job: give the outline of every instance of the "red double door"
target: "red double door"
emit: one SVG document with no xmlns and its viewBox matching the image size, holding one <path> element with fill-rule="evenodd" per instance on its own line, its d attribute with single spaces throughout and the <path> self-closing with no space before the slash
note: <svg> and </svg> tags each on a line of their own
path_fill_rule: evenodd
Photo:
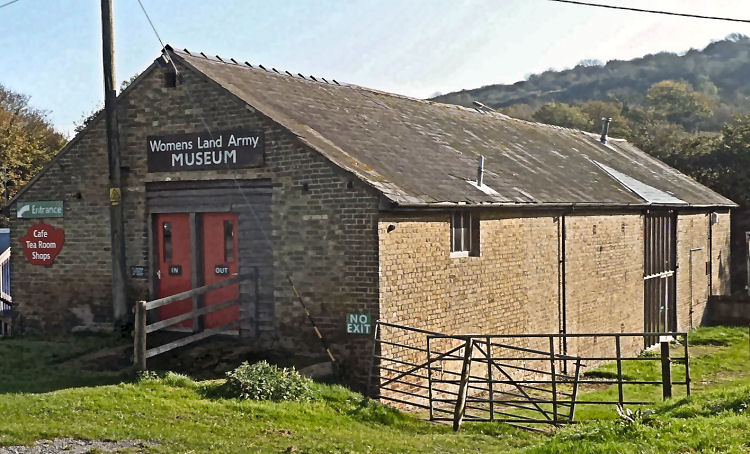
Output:
<svg viewBox="0 0 750 454">
<path fill-rule="evenodd" d="M 229 279 L 238 274 L 238 262 L 237 217 L 236 213 L 199 213 L 192 217 L 187 213 L 156 215 L 157 279 L 157 293 L 159 298 L 169 296 L 201 286 Z M 238 306 L 232 306 L 209 313 L 204 316 L 204 328 L 209 329 L 219 327 L 237 321 L 239 316 Z M 203 306 L 209 306 L 237 299 L 239 295 L 239 286 L 236 284 L 211 291 L 203 295 Z M 193 301 L 191 297 L 159 308 L 159 313 L 162 320 L 189 312 L 193 309 Z M 176 325 L 185 328 L 193 328 L 192 320 L 188 320 Z M 198 263 L 193 263 L 192 257 L 197 257 Z M 197 249 L 196 254 L 192 254 L 192 247 Z"/>
</svg>

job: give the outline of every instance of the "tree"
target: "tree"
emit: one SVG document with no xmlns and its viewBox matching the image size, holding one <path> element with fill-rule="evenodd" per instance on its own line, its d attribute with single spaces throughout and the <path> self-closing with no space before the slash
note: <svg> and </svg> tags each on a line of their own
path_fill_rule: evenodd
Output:
<svg viewBox="0 0 750 454">
<path fill-rule="evenodd" d="M 646 105 L 659 119 L 682 125 L 685 129 L 696 130 L 700 123 L 711 118 L 713 114 L 711 103 L 705 94 L 697 92 L 688 84 L 684 82 L 671 80 L 663 80 L 652 85 L 648 90 L 646 96 Z"/>
<path fill-rule="evenodd" d="M 565 103 L 550 103 L 542 105 L 533 115 L 533 118 L 539 122 L 570 128 L 587 130 L 590 126 L 589 118 L 585 114 L 579 107 L 570 105 Z"/>
<path fill-rule="evenodd" d="M 87 114 L 82 117 L 80 121 L 75 123 L 74 132 L 77 134 L 89 126 L 104 109 L 104 107 L 101 103 L 99 106 L 95 108 Z M 122 81 L 118 95 L 123 92 L 126 88 L 138 78 L 140 74 L 135 74 L 126 80 Z"/>
<path fill-rule="evenodd" d="M 730 123 L 723 126 L 721 136 L 707 134 L 693 135 L 676 142 L 671 152 L 664 160 L 669 164 L 719 193 L 746 207 L 750 206 L 750 115 L 738 116 Z"/>
<path fill-rule="evenodd" d="M 535 120 L 534 119 L 533 115 L 535 111 L 534 107 L 528 104 L 515 104 L 513 105 L 499 108 L 498 111 L 502 113 L 511 117 L 531 121 Z"/>
<path fill-rule="evenodd" d="M 692 177 L 697 181 L 709 187 L 717 187 L 717 172 L 712 167 L 713 155 L 718 148 L 722 138 L 716 134 L 707 134 L 705 133 L 688 136 L 676 142 L 673 147 L 663 160 L 671 166 Z"/>
<path fill-rule="evenodd" d="M 649 119 L 645 121 L 638 121 L 633 123 L 633 128 L 629 139 L 634 145 L 653 156 L 663 160 L 675 152 L 675 146 L 689 135 L 681 125 L 662 120 L 657 120 Z"/>
<path fill-rule="evenodd" d="M 738 115 L 731 124 L 724 124 L 721 138 L 706 164 L 713 172 L 713 181 L 709 182 L 711 188 L 724 195 L 743 206 L 750 206 L 750 115 Z"/>
<path fill-rule="evenodd" d="M 600 101 L 593 100 L 585 103 L 580 106 L 581 111 L 588 117 L 590 126 L 589 130 L 592 132 L 601 132 L 601 126 L 602 118 L 612 118 L 609 129 L 609 135 L 614 137 L 623 138 L 628 138 L 631 132 L 628 121 L 622 114 L 623 106 L 621 103 Z"/>
<path fill-rule="evenodd" d="M 56 132 L 43 111 L 33 108 L 28 101 L 28 96 L 16 93 L 0 85 L 0 192 L 7 190 L 8 196 L 12 196 L 38 172 L 66 142 L 65 136 Z M 0 209 L 5 207 L 5 197 L 0 196 Z M 5 223 L 4 219 L 0 216 L 0 224 Z"/>
</svg>

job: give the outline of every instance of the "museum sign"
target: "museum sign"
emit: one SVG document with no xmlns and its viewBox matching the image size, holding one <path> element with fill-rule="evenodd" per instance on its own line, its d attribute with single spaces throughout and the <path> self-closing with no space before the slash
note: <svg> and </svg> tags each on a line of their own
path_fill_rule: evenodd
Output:
<svg viewBox="0 0 750 454">
<path fill-rule="evenodd" d="M 147 136 L 147 144 L 148 168 L 149 172 L 173 172 L 199 170 L 243 168 L 263 166 L 264 162 L 264 136 L 262 131 L 236 130 L 194 133 L 172 135 Z"/>
</svg>

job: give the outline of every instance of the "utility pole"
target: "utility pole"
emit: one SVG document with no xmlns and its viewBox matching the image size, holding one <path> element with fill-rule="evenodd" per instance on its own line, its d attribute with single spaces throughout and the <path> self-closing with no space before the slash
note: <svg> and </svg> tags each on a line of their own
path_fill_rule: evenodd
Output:
<svg viewBox="0 0 750 454">
<path fill-rule="evenodd" d="M 2 173 L 0 176 L 0 180 L 2 183 L 2 190 L 0 193 L 0 202 L 2 202 L 2 206 L 0 208 L 0 226 L 2 226 L 4 222 L 3 218 L 6 214 L 7 209 L 8 205 L 9 195 L 9 189 L 8 191 L 9 181 L 7 164 L 3 163 Z M 2 156 L 1 149 L 0 149 L 0 159 Z"/>
<path fill-rule="evenodd" d="M 116 87 L 114 63 L 114 42 L 112 4 L 112 0 L 101 0 L 103 59 L 107 145 L 109 168 L 109 185 L 111 245 L 113 318 L 116 326 L 123 326 L 127 320 L 127 313 L 125 259 L 125 252 L 120 163 L 118 126 L 116 106 Z"/>
</svg>

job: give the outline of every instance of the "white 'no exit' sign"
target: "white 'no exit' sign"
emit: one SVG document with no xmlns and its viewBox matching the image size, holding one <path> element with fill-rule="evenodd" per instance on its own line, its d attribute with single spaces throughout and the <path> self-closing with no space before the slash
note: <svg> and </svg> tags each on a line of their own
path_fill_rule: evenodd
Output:
<svg viewBox="0 0 750 454">
<path fill-rule="evenodd" d="M 347 333 L 352 334 L 371 334 L 371 317 L 369 314 L 359 313 L 348 313 L 347 316 Z"/>
</svg>

